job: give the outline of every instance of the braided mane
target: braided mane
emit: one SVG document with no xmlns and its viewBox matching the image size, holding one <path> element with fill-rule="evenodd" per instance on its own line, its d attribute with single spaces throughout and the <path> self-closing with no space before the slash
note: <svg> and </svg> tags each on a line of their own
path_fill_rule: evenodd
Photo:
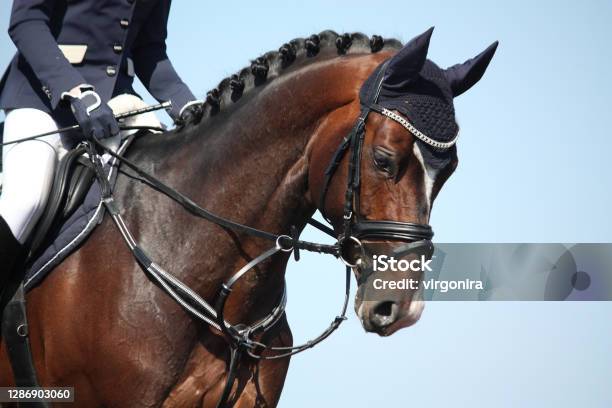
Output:
<svg viewBox="0 0 612 408">
<path fill-rule="evenodd" d="M 318 55 L 324 54 L 329 55 L 334 51 L 336 55 L 366 53 L 375 53 L 382 50 L 399 49 L 402 45 L 400 41 L 395 39 L 384 39 L 376 34 L 371 37 L 361 33 L 346 33 L 341 35 L 331 30 L 327 30 L 318 34 L 314 34 L 307 38 L 297 38 L 282 45 L 278 51 L 270 51 L 251 61 L 251 65 L 224 79 L 213 89 L 208 91 L 199 122 L 203 119 L 214 115 L 220 111 L 231 106 L 249 92 L 279 76 L 288 68 L 298 62 L 311 59 L 316 62 Z"/>
</svg>

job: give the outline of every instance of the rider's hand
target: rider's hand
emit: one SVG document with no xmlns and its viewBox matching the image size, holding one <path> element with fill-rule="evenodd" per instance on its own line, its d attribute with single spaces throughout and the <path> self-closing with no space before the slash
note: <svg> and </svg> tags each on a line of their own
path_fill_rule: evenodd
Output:
<svg viewBox="0 0 612 408">
<path fill-rule="evenodd" d="M 119 127 L 111 109 L 106 103 L 102 102 L 98 94 L 91 90 L 87 90 L 79 93 L 76 97 L 72 91 L 64 97 L 70 102 L 71 108 L 76 120 L 80 126 L 85 138 L 94 137 L 99 140 L 114 136 L 119 133 Z"/>
</svg>

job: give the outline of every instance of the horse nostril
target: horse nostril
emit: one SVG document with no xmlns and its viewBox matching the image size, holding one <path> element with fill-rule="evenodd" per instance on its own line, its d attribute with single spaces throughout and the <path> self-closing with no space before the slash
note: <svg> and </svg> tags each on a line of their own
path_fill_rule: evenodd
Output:
<svg viewBox="0 0 612 408">
<path fill-rule="evenodd" d="M 392 301 L 381 301 L 372 308 L 369 317 L 369 321 L 370 331 L 374 331 L 380 334 L 384 333 L 387 327 L 395 323 L 398 317 L 398 305 Z"/>
<path fill-rule="evenodd" d="M 392 315 L 394 302 L 390 301 L 380 302 L 374 309 L 374 314 L 375 314 L 381 317 L 389 317 Z"/>
</svg>

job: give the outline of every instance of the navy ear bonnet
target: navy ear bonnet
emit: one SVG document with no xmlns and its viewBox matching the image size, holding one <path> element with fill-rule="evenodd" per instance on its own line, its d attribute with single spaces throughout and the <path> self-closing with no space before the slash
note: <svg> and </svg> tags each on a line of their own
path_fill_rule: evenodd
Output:
<svg viewBox="0 0 612 408">
<path fill-rule="evenodd" d="M 378 100 L 378 104 L 390 110 L 396 110 L 406 117 L 415 127 L 428 136 L 437 141 L 445 142 L 454 139 L 459 129 L 455 119 L 455 113 L 451 88 L 442 71 L 437 65 L 430 60 L 426 60 L 421 70 L 416 77 L 400 82 L 390 83 L 384 78 Z M 374 79 L 384 65 L 380 65 L 364 84 L 360 92 L 360 99 L 365 101 L 365 95 L 369 93 L 369 88 L 374 87 Z"/>
<path fill-rule="evenodd" d="M 483 75 L 497 47 L 497 41 L 479 55 L 463 63 L 455 65 L 446 69 L 442 69 L 426 58 L 433 27 L 410 41 L 385 64 L 381 64 L 364 83 L 360 91 L 360 98 L 363 103 L 374 90 L 376 78 L 381 69 L 385 70 L 377 103 L 385 108 L 398 111 L 421 132 L 436 141 L 447 142 L 455 138 L 459 129 L 455 119 L 453 99 L 474 85 Z"/>
</svg>

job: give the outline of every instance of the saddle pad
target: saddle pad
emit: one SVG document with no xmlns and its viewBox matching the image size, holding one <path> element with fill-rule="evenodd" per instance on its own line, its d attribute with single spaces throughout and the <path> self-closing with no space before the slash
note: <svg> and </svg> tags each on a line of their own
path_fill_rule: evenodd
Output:
<svg viewBox="0 0 612 408">
<path fill-rule="evenodd" d="M 63 224 L 60 229 L 58 235 L 50 246 L 46 248 L 38 258 L 34 261 L 26 272 L 24 280 L 24 286 L 27 291 L 39 284 L 49 272 L 82 244 L 102 221 L 104 216 L 105 210 L 102 200 L 100 183 L 95 179 L 83 202 Z M 116 158 L 110 158 L 105 166 L 111 187 L 114 188 L 116 182 L 118 166 Z M 123 154 L 133 138 L 128 138 L 119 148 L 118 153 Z"/>
</svg>

